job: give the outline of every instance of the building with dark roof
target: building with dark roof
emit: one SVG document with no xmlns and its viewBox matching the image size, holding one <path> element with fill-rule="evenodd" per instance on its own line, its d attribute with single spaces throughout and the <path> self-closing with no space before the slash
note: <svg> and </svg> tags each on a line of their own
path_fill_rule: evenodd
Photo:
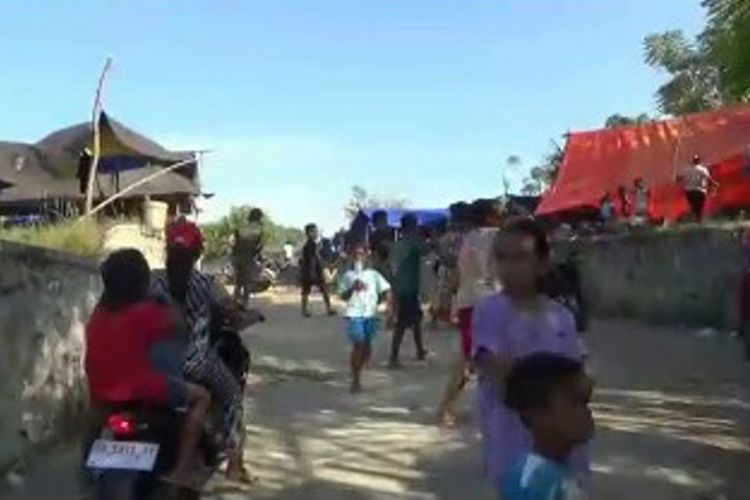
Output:
<svg viewBox="0 0 750 500">
<path fill-rule="evenodd" d="M 85 196 L 80 176 L 82 159 L 92 147 L 93 134 L 90 123 L 82 123 L 53 132 L 35 144 L 0 142 L 0 215 L 44 214 L 67 217 L 79 211 Z M 102 113 L 99 124 L 101 151 L 94 191 L 94 198 L 101 201 L 122 189 L 177 162 L 186 162 L 184 166 L 157 177 L 125 194 L 114 207 L 121 212 L 130 212 L 136 203 L 146 198 L 168 203 L 171 212 L 190 211 L 194 197 L 199 194 L 198 158 L 194 152 L 171 151 Z"/>
</svg>

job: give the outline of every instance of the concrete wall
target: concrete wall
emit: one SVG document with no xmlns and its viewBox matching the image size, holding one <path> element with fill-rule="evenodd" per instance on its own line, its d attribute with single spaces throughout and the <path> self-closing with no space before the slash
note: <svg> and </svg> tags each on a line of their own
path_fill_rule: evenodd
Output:
<svg viewBox="0 0 750 500">
<path fill-rule="evenodd" d="M 120 222 L 109 227 L 105 233 L 103 245 L 103 253 L 107 254 L 119 249 L 128 248 L 135 248 L 139 250 L 143 253 L 151 268 L 160 268 L 164 267 L 166 242 L 162 231 L 150 229 L 145 225 L 137 223 Z"/>
<path fill-rule="evenodd" d="M 736 293 L 739 275 L 743 261 L 741 246 L 742 229 L 730 229 L 694 227 L 680 230 L 602 237 L 579 242 L 576 246 L 580 254 L 584 293 L 594 315 L 634 318 L 656 323 L 727 328 L 736 328 Z"/>
<path fill-rule="evenodd" d="M 53 442 L 66 434 L 67 429 L 72 429 L 85 403 L 85 388 L 82 369 L 85 324 L 100 292 L 97 266 L 93 263 L 48 250 L 0 242 L 0 470 L 16 461 L 34 447 Z"/>
</svg>

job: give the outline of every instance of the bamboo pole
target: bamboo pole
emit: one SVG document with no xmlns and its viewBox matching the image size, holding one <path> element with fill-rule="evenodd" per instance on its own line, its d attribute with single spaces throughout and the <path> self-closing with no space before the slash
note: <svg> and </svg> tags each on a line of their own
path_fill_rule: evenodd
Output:
<svg viewBox="0 0 750 500">
<path fill-rule="evenodd" d="M 191 158 L 173 164 L 132 183 L 109 197 L 94 207 L 92 209 L 88 215 L 94 215 L 113 202 L 136 188 L 149 182 L 165 174 L 195 162 L 196 158 Z"/>
<path fill-rule="evenodd" d="M 91 120 L 93 137 L 93 148 L 91 162 L 89 168 L 86 191 L 84 215 L 88 216 L 92 215 L 93 197 L 94 186 L 96 178 L 97 169 L 100 157 L 101 151 L 100 120 L 102 107 L 102 95 L 106 77 L 112 65 L 112 58 L 108 57 L 99 78 L 94 101 Z"/>
</svg>

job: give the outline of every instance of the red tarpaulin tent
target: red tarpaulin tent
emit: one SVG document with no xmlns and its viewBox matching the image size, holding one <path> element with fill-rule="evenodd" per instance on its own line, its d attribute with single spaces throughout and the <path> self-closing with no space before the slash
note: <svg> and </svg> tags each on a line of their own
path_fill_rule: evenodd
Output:
<svg viewBox="0 0 750 500">
<path fill-rule="evenodd" d="M 694 155 L 699 155 L 721 185 L 717 192 L 710 196 L 706 209 L 708 213 L 715 213 L 723 209 L 750 206 L 750 152 L 750 106 L 738 106 L 639 125 L 570 134 L 562 166 L 556 181 L 544 197 L 537 211 L 540 216 L 600 206 L 600 201 L 608 191 L 614 196 L 622 185 L 631 191 L 635 179 L 641 177 L 652 192 L 650 211 L 652 217 L 674 220 L 689 212 L 683 191 L 676 179 L 685 167 L 689 166 Z"/>
</svg>

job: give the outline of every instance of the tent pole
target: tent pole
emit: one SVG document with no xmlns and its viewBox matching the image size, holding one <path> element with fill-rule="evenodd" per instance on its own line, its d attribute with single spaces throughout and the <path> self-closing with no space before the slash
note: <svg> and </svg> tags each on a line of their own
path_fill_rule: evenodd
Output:
<svg viewBox="0 0 750 500">
<path fill-rule="evenodd" d="M 181 161 L 164 168 L 141 179 L 132 183 L 103 201 L 91 209 L 88 215 L 90 216 L 97 213 L 110 204 L 136 188 L 179 168 L 195 162 L 195 158 L 185 160 Z"/>
<path fill-rule="evenodd" d="M 102 105 L 102 97 L 103 89 L 106 77 L 112 65 L 112 58 L 108 57 L 98 80 L 92 112 L 92 130 L 93 136 L 92 140 L 93 144 L 93 152 L 88 173 L 84 211 L 85 215 L 91 215 L 93 203 L 93 192 L 97 169 L 100 157 L 101 147 L 100 126 L 99 128 Z"/>
<path fill-rule="evenodd" d="M 680 116 L 680 120 L 678 130 L 677 141 L 676 141 L 672 159 L 672 178 L 676 181 L 678 177 L 677 167 L 677 163 L 681 145 L 682 145 L 682 140 L 687 128 L 687 115 Z"/>
</svg>

